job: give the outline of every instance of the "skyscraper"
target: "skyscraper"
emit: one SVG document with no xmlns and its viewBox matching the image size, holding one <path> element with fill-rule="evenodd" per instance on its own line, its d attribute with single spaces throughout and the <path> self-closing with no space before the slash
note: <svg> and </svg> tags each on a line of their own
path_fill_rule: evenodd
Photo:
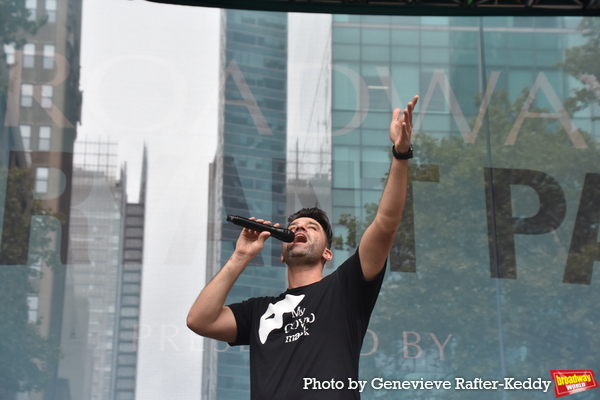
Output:
<svg viewBox="0 0 600 400">
<path fill-rule="evenodd" d="M 61 361 L 58 378 L 69 385 L 65 388 L 72 398 L 104 400 L 129 400 L 134 398 L 137 361 L 137 347 L 136 338 L 139 320 L 144 231 L 144 207 L 147 164 L 145 150 L 139 203 L 130 203 L 126 192 L 127 172 L 125 165 L 117 178 L 117 143 L 108 141 L 76 141 L 73 177 L 73 192 L 71 216 L 69 263 L 67 270 L 66 296 L 61 346 L 65 355 Z"/>
<path fill-rule="evenodd" d="M 286 203 L 286 148 L 287 14 L 228 10 L 223 12 L 222 67 L 224 85 L 219 146 L 211 170 L 209 240 L 207 266 L 207 280 L 211 279 L 231 255 L 240 229 L 227 223 L 225 219 L 227 214 L 254 216 L 274 221 L 285 221 Z M 243 399 L 249 397 L 248 350 L 243 347 L 229 348 L 206 339 L 204 357 L 203 399 Z M 238 302 L 250 296 L 262 295 L 285 287 L 285 271 L 279 262 L 280 248 L 271 242 L 242 274 L 228 296 L 227 302 Z"/>
<path fill-rule="evenodd" d="M 146 192 L 148 176 L 148 167 L 147 148 L 144 148 L 139 198 L 137 204 L 126 200 L 123 212 L 123 222 L 121 227 L 120 248 L 120 267 L 118 273 L 113 350 L 111 386 L 109 400 L 134 400 L 137 372 L 138 346 L 141 298 L 141 286 L 143 269 L 144 233 L 146 209 Z M 121 182 L 124 187 L 126 182 Z"/>
<path fill-rule="evenodd" d="M 122 169 L 120 180 L 117 179 L 117 164 L 116 143 L 107 141 L 76 142 L 73 178 L 73 194 L 72 199 L 69 259 L 67 274 L 70 278 L 75 304 L 87 304 L 85 312 L 86 320 L 68 319 L 63 325 L 63 348 L 69 348 L 74 340 L 81 341 L 87 345 L 81 349 L 87 356 L 73 355 L 74 359 L 66 358 L 62 365 L 60 377 L 70 380 L 71 396 L 101 400 L 109 400 L 113 359 L 113 349 L 117 304 L 118 278 L 121 262 L 121 246 L 123 215 L 125 211 L 126 197 L 124 182 L 126 172 Z M 90 375 L 80 377 L 79 384 L 88 383 L 76 391 L 78 379 L 73 379 L 72 375 L 84 372 L 80 364 L 90 366 Z M 79 358 L 83 358 L 85 362 L 81 363 Z"/>
</svg>

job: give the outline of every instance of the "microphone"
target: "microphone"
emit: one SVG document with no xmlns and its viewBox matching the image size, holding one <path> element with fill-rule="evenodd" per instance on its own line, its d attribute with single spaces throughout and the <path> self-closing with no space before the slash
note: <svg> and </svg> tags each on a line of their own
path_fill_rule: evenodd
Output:
<svg viewBox="0 0 600 400">
<path fill-rule="evenodd" d="M 296 235 L 291 230 L 279 227 L 276 227 L 257 222 L 243 217 L 227 214 L 227 221 L 239 226 L 253 230 L 261 232 L 266 231 L 270 232 L 272 237 L 281 241 L 290 243 L 294 241 Z"/>
</svg>

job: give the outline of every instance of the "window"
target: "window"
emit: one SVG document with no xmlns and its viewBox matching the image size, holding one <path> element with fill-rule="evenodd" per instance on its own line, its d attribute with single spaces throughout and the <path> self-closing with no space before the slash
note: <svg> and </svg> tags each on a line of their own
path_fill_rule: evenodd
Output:
<svg viewBox="0 0 600 400">
<path fill-rule="evenodd" d="M 131 364 L 135 365 L 136 363 L 136 359 L 137 359 L 135 355 L 119 355 L 118 358 L 118 364 Z"/>
<path fill-rule="evenodd" d="M 22 84 L 21 87 L 21 106 L 24 107 L 32 107 L 33 103 L 33 85 L 31 84 Z"/>
<path fill-rule="evenodd" d="M 123 281 L 128 283 L 139 282 L 141 281 L 141 274 L 139 273 L 124 273 L 123 276 Z"/>
<path fill-rule="evenodd" d="M 15 63 L 15 48 L 13 44 L 5 44 L 4 46 L 4 50 L 6 62 L 9 66 Z"/>
<path fill-rule="evenodd" d="M 135 367 L 119 367 L 117 370 L 117 376 L 122 377 L 135 377 L 135 373 L 136 371 Z"/>
<path fill-rule="evenodd" d="M 36 20 L 37 18 L 37 0 L 26 0 L 26 7 L 29 12 L 28 20 Z"/>
<path fill-rule="evenodd" d="M 42 126 L 39 128 L 38 143 L 38 150 L 41 151 L 49 151 L 50 149 L 51 133 L 51 127 L 49 126 Z"/>
<path fill-rule="evenodd" d="M 57 2 L 56 0 L 46 0 L 45 3 L 45 8 L 49 23 L 54 23 L 56 22 L 56 18 Z"/>
<path fill-rule="evenodd" d="M 139 296 L 123 296 L 122 299 L 122 304 L 128 306 L 135 306 L 139 305 L 140 301 L 140 300 Z"/>
<path fill-rule="evenodd" d="M 124 317 L 138 317 L 139 315 L 139 309 L 134 307 L 125 307 L 121 308 L 121 316 Z"/>
<path fill-rule="evenodd" d="M 29 125 L 20 125 L 20 132 L 22 141 L 23 149 L 24 150 L 30 150 L 31 148 L 31 126 Z"/>
<path fill-rule="evenodd" d="M 124 284 L 123 287 L 123 293 L 133 294 L 138 293 L 140 293 L 140 285 L 138 284 Z"/>
<path fill-rule="evenodd" d="M 35 64 L 35 44 L 29 43 L 24 45 L 23 50 L 23 66 L 26 68 L 34 68 Z"/>
<path fill-rule="evenodd" d="M 54 68 L 54 64 L 55 46 L 50 44 L 47 44 L 43 46 L 43 68 L 46 69 L 52 69 Z"/>
<path fill-rule="evenodd" d="M 42 85 L 41 96 L 41 103 L 40 103 L 43 108 L 52 108 L 53 87 L 49 85 Z"/>
<path fill-rule="evenodd" d="M 433 112 L 445 113 L 449 111 L 449 106 L 445 99 L 444 95 L 442 94 L 441 87 L 436 87 L 434 94 L 431 98 L 427 110 Z M 427 93 L 430 84 L 436 71 L 435 68 L 423 66 L 420 71 L 421 93 Z M 449 83 L 450 82 L 446 81 L 443 83 L 445 92 L 449 90 Z"/>
<path fill-rule="evenodd" d="M 135 389 L 135 381 L 131 379 L 118 379 L 117 382 L 117 389 L 131 389 L 131 390 Z"/>
<path fill-rule="evenodd" d="M 35 193 L 48 193 L 49 167 L 36 167 L 35 186 Z"/>
<path fill-rule="evenodd" d="M 117 400 L 133 400 L 134 398 L 134 393 L 132 392 L 117 392 Z"/>
<path fill-rule="evenodd" d="M 120 325 L 122 329 L 135 329 L 135 328 L 137 324 L 138 323 L 136 319 L 122 319 Z M 129 363 L 127 362 L 123 362 L 119 361 L 119 363 Z"/>
<path fill-rule="evenodd" d="M 134 331 L 121 331 L 119 335 L 119 339 L 123 341 L 133 341 L 135 337 Z"/>
<path fill-rule="evenodd" d="M 29 296 L 27 297 L 28 309 L 28 321 L 32 323 L 36 323 L 38 318 L 39 301 L 39 297 L 37 296 Z"/>
</svg>

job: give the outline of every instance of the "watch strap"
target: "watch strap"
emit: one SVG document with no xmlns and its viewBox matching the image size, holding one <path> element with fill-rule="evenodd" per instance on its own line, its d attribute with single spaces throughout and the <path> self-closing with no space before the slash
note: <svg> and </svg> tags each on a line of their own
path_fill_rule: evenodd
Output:
<svg viewBox="0 0 600 400">
<path fill-rule="evenodd" d="M 410 144 L 409 149 L 407 153 L 398 153 L 395 149 L 395 145 L 392 145 L 392 153 L 395 158 L 401 160 L 407 160 L 413 158 L 413 148 L 412 144 Z"/>
</svg>

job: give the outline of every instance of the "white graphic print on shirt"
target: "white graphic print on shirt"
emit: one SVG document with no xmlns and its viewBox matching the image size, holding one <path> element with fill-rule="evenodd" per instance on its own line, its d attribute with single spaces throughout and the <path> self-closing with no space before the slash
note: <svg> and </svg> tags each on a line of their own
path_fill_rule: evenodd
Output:
<svg viewBox="0 0 600 400">
<path fill-rule="evenodd" d="M 293 321 L 285 325 L 284 331 L 286 334 L 293 333 L 289 335 L 286 335 L 285 343 L 289 343 L 293 342 L 297 340 L 302 336 L 308 336 L 309 334 L 307 326 L 315 321 L 315 315 L 313 312 L 304 316 L 306 309 L 298 306 L 296 310 L 292 311 L 292 315 Z M 295 331 L 298 332 L 291 333 Z"/>
<path fill-rule="evenodd" d="M 260 341 L 263 345 L 265 343 L 269 334 L 276 329 L 282 328 L 283 324 L 283 318 L 284 314 L 294 312 L 294 310 L 303 299 L 305 295 L 294 296 L 286 293 L 286 297 L 274 304 L 269 304 L 269 305 L 265 313 L 260 317 L 259 336 Z M 286 330 L 287 332 L 287 325 Z"/>
</svg>

